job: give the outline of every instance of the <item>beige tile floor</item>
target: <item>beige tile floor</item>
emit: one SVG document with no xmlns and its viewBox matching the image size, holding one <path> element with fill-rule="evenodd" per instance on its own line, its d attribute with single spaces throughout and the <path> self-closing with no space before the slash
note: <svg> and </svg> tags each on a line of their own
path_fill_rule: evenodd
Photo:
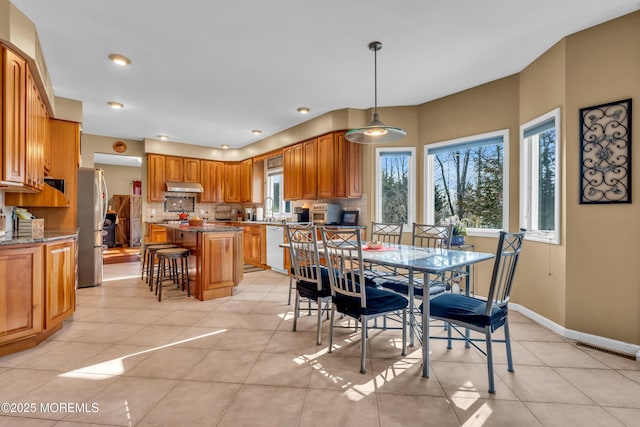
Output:
<svg viewBox="0 0 640 427">
<path fill-rule="evenodd" d="M 315 317 L 301 318 L 298 332 L 291 332 L 291 307 L 287 305 L 288 278 L 269 271 L 246 274 L 234 296 L 202 303 L 174 289 L 166 293 L 166 299 L 158 303 L 138 276 L 138 263 L 105 265 L 105 283 L 100 287 L 78 290 L 77 311 L 61 331 L 36 348 L 0 358 L 0 402 L 11 402 L 17 412 L 0 414 L 0 426 L 151 426 L 440 426 L 640 426 L 640 363 L 593 350 L 581 348 L 513 311 L 510 315 L 516 373 L 507 372 L 503 345 L 496 344 L 496 395 L 487 394 L 486 366 L 481 354 L 460 344 L 448 351 L 443 340 L 432 340 L 432 367 L 430 379 L 420 377 L 420 347 L 410 348 L 406 357 L 400 355 L 397 331 L 373 331 L 370 336 L 366 374 L 359 374 L 359 339 L 344 329 L 336 333 L 338 347 L 332 354 L 327 354 L 327 326 L 322 346 L 315 345 Z"/>
</svg>

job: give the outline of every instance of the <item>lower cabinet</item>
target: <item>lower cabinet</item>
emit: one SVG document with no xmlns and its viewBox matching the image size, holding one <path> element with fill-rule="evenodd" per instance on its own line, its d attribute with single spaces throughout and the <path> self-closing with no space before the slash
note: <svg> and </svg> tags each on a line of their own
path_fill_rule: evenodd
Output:
<svg viewBox="0 0 640 427">
<path fill-rule="evenodd" d="M 48 288 L 46 294 L 44 322 L 44 328 L 49 329 L 59 324 L 66 318 L 73 313 L 75 306 L 75 259 L 74 240 L 69 240 L 45 245 L 45 282 Z"/>
<path fill-rule="evenodd" d="M 61 328 L 63 320 L 73 314 L 75 307 L 76 277 L 76 247 L 74 239 L 64 239 L 50 242 L 27 245 L 8 245 L 0 248 L 0 356 L 33 347 Z"/>
<path fill-rule="evenodd" d="M 147 223 L 147 231 L 146 236 L 147 242 L 164 242 L 168 241 L 167 228 L 161 225 L 151 224 L 153 223 Z"/>
<path fill-rule="evenodd" d="M 198 253 L 196 262 L 199 273 L 196 282 L 194 293 L 198 299 L 203 300 L 233 295 L 233 287 L 242 281 L 243 273 L 241 260 L 242 256 L 242 234 L 238 232 L 213 232 L 211 233 L 198 233 L 200 242 L 199 241 Z"/>
<path fill-rule="evenodd" d="M 23 247 L 0 248 L 0 344 L 11 342 L 41 333 L 43 328 L 43 278 L 42 245 Z M 0 348 L 0 355 L 4 354 Z"/>
<path fill-rule="evenodd" d="M 251 264 L 258 265 L 266 265 L 266 229 L 265 225 L 243 225 L 244 231 L 244 261 Z"/>
</svg>

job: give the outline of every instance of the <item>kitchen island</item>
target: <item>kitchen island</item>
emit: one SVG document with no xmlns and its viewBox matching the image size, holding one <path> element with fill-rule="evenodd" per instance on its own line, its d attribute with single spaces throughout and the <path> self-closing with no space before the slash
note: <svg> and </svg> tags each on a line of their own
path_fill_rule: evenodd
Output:
<svg viewBox="0 0 640 427">
<path fill-rule="evenodd" d="M 207 224 L 199 226 L 191 226 L 168 224 L 160 225 L 166 228 L 167 240 L 175 244 L 190 250 L 189 266 L 192 294 L 201 301 L 233 295 L 233 287 L 238 285 L 243 279 L 243 228 L 218 224 Z"/>
</svg>

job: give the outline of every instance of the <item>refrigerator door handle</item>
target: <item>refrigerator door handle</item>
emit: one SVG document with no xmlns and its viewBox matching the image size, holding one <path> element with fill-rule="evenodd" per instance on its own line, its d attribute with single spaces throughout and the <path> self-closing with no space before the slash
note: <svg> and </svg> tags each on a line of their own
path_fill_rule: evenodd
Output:
<svg viewBox="0 0 640 427">
<path fill-rule="evenodd" d="M 102 216 L 102 220 L 101 224 L 105 224 L 104 223 L 106 219 L 108 203 L 108 195 L 105 175 L 103 171 L 100 175 L 101 181 L 100 185 L 101 189 L 101 193 L 100 196 L 103 197 Z"/>
</svg>

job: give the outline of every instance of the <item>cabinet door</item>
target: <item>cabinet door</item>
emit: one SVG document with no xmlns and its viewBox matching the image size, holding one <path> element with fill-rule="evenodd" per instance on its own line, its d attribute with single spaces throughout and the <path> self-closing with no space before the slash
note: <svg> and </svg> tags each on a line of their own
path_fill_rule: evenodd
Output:
<svg viewBox="0 0 640 427">
<path fill-rule="evenodd" d="M 236 239 L 233 233 L 217 232 L 215 233 L 198 233 L 201 237 L 200 250 L 201 267 L 202 271 L 200 278 L 200 282 L 198 291 L 200 299 L 205 299 L 206 291 L 226 287 L 232 287 L 237 276 L 235 257 L 237 256 L 237 250 L 235 246 Z"/>
<path fill-rule="evenodd" d="M 243 203 L 248 203 L 252 202 L 253 186 L 253 163 L 252 159 L 248 159 L 240 162 L 240 201 Z"/>
<path fill-rule="evenodd" d="M 0 343 L 4 343 L 34 335 L 42 331 L 42 317 L 43 313 L 42 300 L 43 281 L 42 262 L 42 246 L 37 246 L 22 248 L 0 249 Z"/>
<path fill-rule="evenodd" d="M 340 198 L 346 198 L 348 193 L 348 151 L 350 142 L 345 139 L 345 132 L 337 132 L 334 136 L 334 158 L 335 163 L 334 178 L 335 180 L 334 185 L 335 197 Z"/>
<path fill-rule="evenodd" d="M 297 200 L 302 199 L 302 151 L 302 144 L 297 144 L 284 150 L 283 155 L 283 173 L 284 187 L 283 196 L 285 200 Z"/>
<path fill-rule="evenodd" d="M 225 192 L 224 201 L 228 203 L 240 203 L 240 163 L 225 163 L 224 168 L 224 184 Z"/>
<path fill-rule="evenodd" d="M 75 280 L 74 261 L 75 253 L 73 241 L 66 241 L 58 243 L 45 245 L 45 284 L 45 330 L 58 324 L 74 312 L 75 308 Z"/>
<path fill-rule="evenodd" d="M 215 187 L 215 177 L 213 171 L 215 162 L 206 160 L 201 160 L 200 165 L 200 183 L 203 187 L 203 191 L 200 195 L 200 203 L 214 203 L 218 201 L 214 199 Z"/>
<path fill-rule="evenodd" d="M 4 47 L 3 62 L 4 91 L 2 95 L 4 107 L 3 152 L 3 168 L 2 179 L 10 182 L 25 183 L 26 142 L 25 138 L 26 102 L 26 62 L 19 56 Z"/>
<path fill-rule="evenodd" d="M 334 133 L 329 134 L 318 137 L 317 141 L 318 149 L 317 174 L 318 178 L 318 184 L 317 198 L 332 198 L 335 194 L 335 181 L 334 176 L 339 168 L 336 168 L 336 161 L 334 153 Z"/>
<path fill-rule="evenodd" d="M 264 225 L 243 225 L 244 231 L 244 261 L 253 264 L 265 264 L 266 260 L 266 240 L 265 231 L 266 229 Z"/>
<path fill-rule="evenodd" d="M 183 161 L 183 167 L 184 169 L 183 174 L 184 182 L 192 182 L 196 183 L 200 181 L 200 159 L 184 158 Z"/>
<path fill-rule="evenodd" d="M 36 83 L 32 76 L 31 72 L 27 69 L 26 76 L 26 127 L 25 138 L 26 142 L 25 151 L 25 184 L 35 189 L 40 190 L 44 184 L 44 135 L 42 111 L 42 103 Z"/>
<path fill-rule="evenodd" d="M 362 145 L 357 143 L 349 142 L 348 147 L 347 178 L 348 181 L 347 186 L 347 197 L 352 198 L 360 198 L 362 195 Z"/>
<path fill-rule="evenodd" d="M 303 142 L 303 170 L 302 174 L 303 178 L 302 182 L 303 184 L 303 199 L 318 199 L 318 163 L 317 140 L 315 137 L 314 139 Z"/>
<path fill-rule="evenodd" d="M 168 240 L 167 227 L 151 224 L 150 225 L 150 229 L 149 236 L 151 242 L 167 242 Z"/>
<path fill-rule="evenodd" d="M 164 199 L 165 173 L 165 156 L 153 154 L 147 154 L 147 200 L 149 201 L 162 202 Z"/>
<path fill-rule="evenodd" d="M 183 172 L 183 158 L 181 157 L 165 156 L 165 177 L 166 181 L 171 181 L 182 182 L 184 177 Z"/>
</svg>

